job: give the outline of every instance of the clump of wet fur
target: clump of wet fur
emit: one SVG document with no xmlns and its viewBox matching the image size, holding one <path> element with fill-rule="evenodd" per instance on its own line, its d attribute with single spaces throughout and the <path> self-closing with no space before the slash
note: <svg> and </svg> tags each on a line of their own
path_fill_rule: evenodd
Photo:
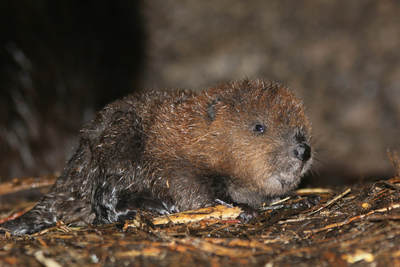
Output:
<svg viewBox="0 0 400 267">
<path fill-rule="evenodd" d="M 78 149 L 49 193 L 30 211 L 16 220 L 8 222 L 0 226 L 16 234 L 31 233 L 55 224 L 59 220 L 66 222 L 109 223 L 132 217 L 138 209 L 148 209 L 162 214 L 214 205 L 216 200 L 245 205 L 256 208 L 272 198 L 286 193 L 297 186 L 301 177 L 309 168 L 312 162 L 310 143 L 310 125 L 304 114 L 303 104 L 288 89 L 279 84 L 260 80 L 250 81 L 246 80 L 221 85 L 198 93 L 181 90 L 171 92 L 153 91 L 129 96 L 105 107 L 92 122 L 83 128 Z"/>
</svg>

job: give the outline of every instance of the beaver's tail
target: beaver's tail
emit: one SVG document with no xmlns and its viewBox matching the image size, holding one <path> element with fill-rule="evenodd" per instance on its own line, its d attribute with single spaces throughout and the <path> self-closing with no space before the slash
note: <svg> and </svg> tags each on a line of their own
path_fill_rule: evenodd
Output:
<svg viewBox="0 0 400 267">
<path fill-rule="evenodd" d="M 0 225 L 0 233 L 5 231 L 9 232 L 13 235 L 31 234 L 55 225 L 57 220 L 56 215 L 50 211 L 52 210 L 46 205 L 43 205 L 41 200 L 35 207 L 16 219 L 8 221 Z"/>
<path fill-rule="evenodd" d="M 29 234 L 37 232 L 55 225 L 60 220 L 65 223 L 69 223 L 79 221 L 86 223 L 90 223 L 95 218 L 92 214 L 90 202 L 92 186 L 92 180 L 99 174 L 95 171 L 89 172 L 90 167 L 86 166 L 90 163 L 90 152 L 86 143 L 82 139 L 80 145 L 75 153 L 68 163 L 62 174 L 47 194 L 29 211 L 16 219 L 8 221 L 0 225 L 0 233 L 7 231 L 14 235 L 18 235 Z"/>
</svg>

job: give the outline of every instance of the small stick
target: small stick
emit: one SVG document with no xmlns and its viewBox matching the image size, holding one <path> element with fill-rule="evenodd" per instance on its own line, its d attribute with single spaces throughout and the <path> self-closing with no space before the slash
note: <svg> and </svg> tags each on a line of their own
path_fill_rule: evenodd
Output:
<svg viewBox="0 0 400 267">
<path fill-rule="evenodd" d="M 390 188 L 394 189 L 395 190 L 400 191 L 400 186 L 390 183 L 386 181 L 381 181 L 383 182 L 379 182 L 389 187 Z"/>
<path fill-rule="evenodd" d="M 52 185 L 55 181 L 55 177 L 53 176 L 46 176 L 39 179 L 31 177 L 32 178 L 16 179 L 15 179 L 11 181 L 3 183 L 0 183 L 0 195 L 4 195 L 24 190 L 36 188 L 39 188 Z"/>
<path fill-rule="evenodd" d="M 284 202 L 290 199 L 290 196 L 287 197 L 276 201 L 275 201 L 269 204 L 269 206 L 273 206 Z"/>
<path fill-rule="evenodd" d="M 331 194 L 333 191 L 331 189 L 325 188 L 302 188 L 304 189 L 300 189 L 296 190 L 296 193 L 300 195 L 315 194 Z"/>
<path fill-rule="evenodd" d="M 367 219 L 371 221 L 375 221 L 392 220 L 400 220 L 400 215 L 395 215 L 381 216 L 375 215 L 377 216 L 373 216 Z"/>
<path fill-rule="evenodd" d="M 4 222 L 12 220 L 17 218 L 18 217 L 19 217 L 25 213 L 29 210 L 32 209 L 33 205 L 32 206 L 30 205 L 31 206 L 27 207 L 24 209 L 18 212 L 14 213 L 7 217 L 2 219 L 0 219 L 0 224 L 4 223 Z"/>
<path fill-rule="evenodd" d="M 371 215 L 375 213 L 380 213 L 389 211 L 393 209 L 400 208 L 400 203 L 395 203 L 387 207 L 375 210 L 373 210 L 365 214 L 358 215 L 346 220 L 336 223 L 331 224 L 321 228 L 312 230 L 307 230 L 303 232 L 306 234 L 314 234 L 322 231 L 331 229 L 343 226 L 344 225 L 348 224 L 356 220 L 364 218 Z"/>
<path fill-rule="evenodd" d="M 350 187 L 343 192 L 329 201 L 327 203 L 316 210 L 311 212 L 305 215 L 307 216 L 312 215 L 331 205 L 337 201 L 342 198 L 346 195 L 351 192 L 351 191 Z"/>
<path fill-rule="evenodd" d="M 307 220 L 311 220 L 320 219 L 324 217 L 312 217 L 302 216 L 298 218 L 284 220 L 280 221 L 278 221 L 278 224 L 283 224 L 290 223 L 299 222 Z"/>
</svg>

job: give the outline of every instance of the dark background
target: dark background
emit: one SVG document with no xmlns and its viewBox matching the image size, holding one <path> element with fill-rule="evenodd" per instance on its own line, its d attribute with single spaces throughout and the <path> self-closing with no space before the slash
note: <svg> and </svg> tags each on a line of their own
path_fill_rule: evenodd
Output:
<svg viewBox="0 0 400 267">
<path fill-rule="evenodd" d="M 387 156 L 387 149 L 395 150 L 400 148 L 400 5 L 398 1 L 357 0 L 353 1 L 234 1 L 230 0 L 212 1 L 182 1 L 162 0 L 140 1 L 7 1 L 0 2 L 0 181 L 17 176 L 30 176 L 59 172 L 76 146 L 78 131 L 104 104 L 135 90 L 150 88 L 188 88 L 199 89 L 232 79 L 259 78 L 278 80 L 292 88 L 303 98 L 312 122 L 317 161 L 314 166 L 315 174 L 306 180 L 314 185 L 347 183 L 389 177 L 393 171 Z"/>
</svg>

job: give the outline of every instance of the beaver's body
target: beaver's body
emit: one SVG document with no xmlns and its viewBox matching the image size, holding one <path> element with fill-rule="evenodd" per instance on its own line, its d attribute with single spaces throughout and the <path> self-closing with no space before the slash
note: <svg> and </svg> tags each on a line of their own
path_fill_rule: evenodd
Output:
<svg viewBox="0 0 400 267">
<path fill-rule="evenodd" d="M 108 105 L 81 132 L 80 146 L 51 190 L 34 208 L 22 216 L 0 226 L 15 234 L 32 233 L 55 224 L 59 220 L 66 222 L 109 223 L 131 217 L 138 209 L 152 209 L 160 213 L 172 212 L 198 208 L 214 204 L 216 199 L 257 207 L 270 198 L 284 194 L 295 187 L 311 164 L 310 135 L 310 125 L 305 117 L 302 104 L 293 94 L 281 85 L 257 80 L 229 83 L 197 93 L 186 91 L 164 92 L 150 91 L 142 94 L 132 95 Z"/>
</svg>

